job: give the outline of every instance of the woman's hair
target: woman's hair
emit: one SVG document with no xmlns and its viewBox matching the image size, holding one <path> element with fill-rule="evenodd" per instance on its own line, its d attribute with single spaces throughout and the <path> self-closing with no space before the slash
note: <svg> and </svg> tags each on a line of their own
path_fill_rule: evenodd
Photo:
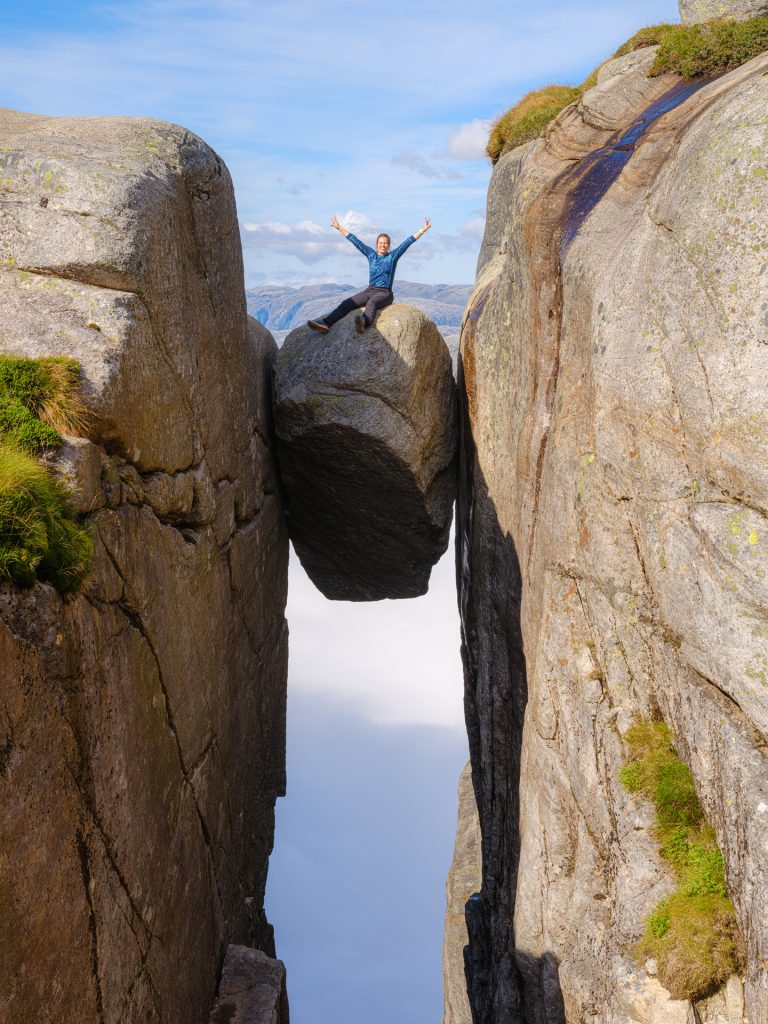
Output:
<svg viewBox="0 0 768 1024">
<path fill-rule="evenodd" d="M 391 246 L 391 239 L 389 235 L 385 233 L 380 233 L 377 237 L 376 241 L 378 242 L 379 239 L 383 237 L 387 239 Z"/>
</svg>

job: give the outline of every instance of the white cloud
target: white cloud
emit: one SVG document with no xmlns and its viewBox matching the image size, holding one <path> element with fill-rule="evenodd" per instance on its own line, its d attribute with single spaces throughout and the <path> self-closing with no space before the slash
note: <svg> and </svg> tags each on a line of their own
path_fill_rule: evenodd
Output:
<svg viewBox="0 0 768 1024">
<path fill-rule="evenodd" d="M 302 220 L 296 223 L 296 230 L 308 232 L 309 234 L 316 235 L 322 235 L 325 233 L 325 229 L 310 220 Z"/>
<path fill-rule="evenodd" d="M 289 226 L 275 221 L 268 221 L 262 224 L 247 223 L 243 225 L 244 229 L 248 231 L 258 232 L 260 231 L 269 232 L 276 235 L 286 235 L 291 234 L 292 230 Z"/>
<path fill-rule="evenodd" d="M 465 237 L 482 240 L 485 229 L 485 217 L 478 217 L 464 223 L 459 229 L 459 233 Z"/>
<path fill-rule="evenodd" d="M 323 226 L 310 219 L 303 219 L 290 226 L 281 221 L 247 222 L 242 224 L 241 237 L 244 248 L 253 250 L 258 258 L 268 253 L 294 257 L 307 264 L 312 264 L 342 254 L 348 255 L 353 252 L 349 242 L 330 225 L 330 217 L 328 226 Z M 373 241 L 381 228 L 372 222 L 366 214 L 351 208 L 338 216 L 340 223 L 348 230 L 365 240 Z M 328 281 L 334 279 L 327 275 L 321 280 Z"/>
<path fill-rule="evenodd" d="M 287 744 L 288 796 L 278 801 L 275 851 L 270 860 L 266 910 L 276 932 L 278 951 L 291 967 L 290 1008 L 295 1020 L 341 1024 L 417 1024 L 439 1020 L 442 1007 L 440 957 L 443 929 L 445 875 L 450 864 L 456 823 L 456 782 L 468 754 L 465 730 L 413 725 L 377 725 L 358 715 L 348 702 L 299 693 L 289 687 Z M 408 927 L 403 929 L 403 907 L 407 907 Z"/>
<path fill-rule="evenodd" d="M 350 209 L 338 217 L 341 224 L 350 231 L 362 238 L 375 233 L 379 230 L 378 226 L 374 224 L 368 216 L 362 212 Z"/>
<path fill-rule="evenodd" d="M 446 151 L 448 155 L 456 159 L 467 160 L 481 159 L 486 157 L 486 149 L 491 121 L 477 118 L 470 122 L 462 124 L 449 136 L 446 146 Z"/>
<path fill-rule="evenodd" d="M 291 630 L 289 689 L 342 700 L 376 723 L 413 723 L 457 727 L 463 724 L 463 674 L 460 653 L 460 631 L 456 599 L 453 538 L 446 554 L 433 570 L 428 595 L 410 601 L 329 602 L 314 588 L 292 552 L 287 615 Z"/>
<path fill-rule="evenodd" d="M 253 250 L 258 257 L 268 253 L 294 257 L 308 264 L 316 263 L 342 251 L 348 243 L 333 229 L 324 227 L 311 220 L 304 219 L 291 226 L 278 221 L 266 221 L 262 223 L 247 222 L 242 225 L 241 238 L 244 247 Z"/>
<path fill-rule="evenodd" d="M 430 163 L 421 155 L 411 149 L 406 149 L 391 158 L 391 163 L 396 166 L 407 167 L 423 177 L 438 180 L 461 180 L 464 176 L 458 171 L 447 169 L 442 169 Z"/>
</svg>

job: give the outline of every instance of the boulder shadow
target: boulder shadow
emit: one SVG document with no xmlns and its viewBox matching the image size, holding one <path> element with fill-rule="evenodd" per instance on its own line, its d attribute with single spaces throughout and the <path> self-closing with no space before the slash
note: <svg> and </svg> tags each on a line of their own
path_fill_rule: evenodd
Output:
<svg viewBox="0 0 768 1024">
<path fill-rule="evenodd" d="M 513 539 L 503 531 L 479 463 L 472 435 L 473 362 L 458 356 L 459 474 L 456 520 L 456 565 L 465 685 L 465 713 L 472 766 L 473 783 L 481 825 L 482 889 L 466 902 L 466 918 L 469 943 L 465 948 L 465 974 L 473 1024 L 565 1024 L 565 1010 L 558 976 L 559 960 L 550 952 L 536 958 L 514 947 L 514 906 L 520 851 L 520 790 L 522 738 L 528 691 L 521 621 L 522 574 Z"/>
</svg>

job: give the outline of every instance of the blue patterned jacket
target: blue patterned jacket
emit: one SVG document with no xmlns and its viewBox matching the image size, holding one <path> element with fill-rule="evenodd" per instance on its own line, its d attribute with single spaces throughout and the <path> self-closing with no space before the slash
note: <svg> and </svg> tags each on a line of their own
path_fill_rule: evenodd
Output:
<svg viewBox="0 0 768 1024">
<path fill-rule="evenodd" d="M 391 290 L 398 260 L 404 253 L 416 240 L 414 235 L 410 235 L 400 245 L 383 256 L 379 255 L 376 251 L 364 243 L 350 232 L 347 236 L 348 240 L 367 258 L 369 265 L 369 286 L 383 288 Z"/>
</svg>

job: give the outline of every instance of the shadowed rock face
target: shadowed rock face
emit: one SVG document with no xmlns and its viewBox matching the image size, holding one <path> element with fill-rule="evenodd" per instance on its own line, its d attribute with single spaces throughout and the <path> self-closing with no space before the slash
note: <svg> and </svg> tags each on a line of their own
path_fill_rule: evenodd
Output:
<svg viewBox="0 0 768 1024">
<path fill-rule="evenodd" d="M 468 729 L 482 832 L 483 889 L 468 911 L 470 994 L 476 1021 L 488 1024 L 587 1022 L 598 1024 L 694 1020 L 694 1008 L 670 1000 L 659 984 L 626 958 L 652 909 L 670 892 L 674 882 L 655 848 L 649 807 L 620 786 L 619 771 L 628 756 L 622 737 L 636 716 L 662 715 L 691 768 L 702 805 L 717 834 L 747 954 L 746 1018 L 768 1021 L 767 910 L 768 824 L 766 581 L 768 577 L 768 426 L 765 397 L 768 222 L 765 204 L 768 90 L 768 55 L 758 58 L 668 108 L 675 77 L 646 78 L 652 51 L 603 71 L 599 84 L 553 123 L 543 138 L 504 156 L 493 170 L 485 244 L 462 333 L 460 366 L 461 460 L 457 532 Z M 618 174 L 590 174 L 596 160 L 611 159 L 616 141 L 651 108 L 667 110 L 646 126 Z M 711 1003 L 697 1007 L 697 1020 L 741 1020 L 740 981 L 734 980 L 726 1018 Z M 584 200 L 584 215 L 569 223 L 574 197 Z"/>
<path fill-rule="evenodd" d="M 288 1024 L 288 1010 L 285 986 L 285 969 L 282 962 L 268 957 L 262 952 L 243 946 L 229 945 L 225 958 L 216 1002 L 212 1010 L 208 1024 Z"/>
<path fill-rule="evenodd" d="M 745 20 L 756 17 L 768 15 L 768 0 L 679 0 L 681 19 L 684 24 L 692 24 L 720 18 L 734 18 L 738 20 Z"/>
<path fill-rule="evenodd" d="M 0 351 L 30 356 L 69 355 L 81 361 L 91 424 L 90 438 L 71 438 L 57 463 L 82 512 L 90 512 L 95 554 L 93 575 L 81 594 L 65 601 L 47 584 L 24 591 L 0 585 L 0 1020 L 17 1024 L 203 1024 L 207 1019 L 226 945 L 233 941 L 272 950 L 271 931 L 262 913 L 267 861 L 272 844 L 275 798 L 284 788 L 287 542 L 277 488 L 269 415 L 273 339 L 246 316 L 239 237 L 231 181 L 221 161 L 201 140 L 175 125 L 139 119 L 56 119 L 2 111 L 0 115 Z"/>
<path fill-rule="evenodd" d="M 326 597 L 339 600 L 371 600 L 414 597 L 426 592 L 431 568 L 447 547 L 455 488 L 456 411 L 450 355 L 434 324 L 409 306 L 393 305 L 384 310 L 363 337 L 356 332 L 352 314 L 323 336 L 304 326 L 289 334 L 277 358 L 275 377 L 275 421 L 282 481 L 287 492 L 290 536 L 306 572 Z"/>
<path fill-rule="evenodd" d="M 479 891 L 482 881 L 480 830 L 469 762 L 461 773 L 458 789 L 458 807 L 456 837 L 452 862 L 446 883 L 446 910 L 442 959 L 444 1006 L 442 1024 L 472 1024 L 471 1010 L 467 995 L 464 959 L 464 951 L 468 941 L 465 906 L 470 897 Z"/>
</svg>

